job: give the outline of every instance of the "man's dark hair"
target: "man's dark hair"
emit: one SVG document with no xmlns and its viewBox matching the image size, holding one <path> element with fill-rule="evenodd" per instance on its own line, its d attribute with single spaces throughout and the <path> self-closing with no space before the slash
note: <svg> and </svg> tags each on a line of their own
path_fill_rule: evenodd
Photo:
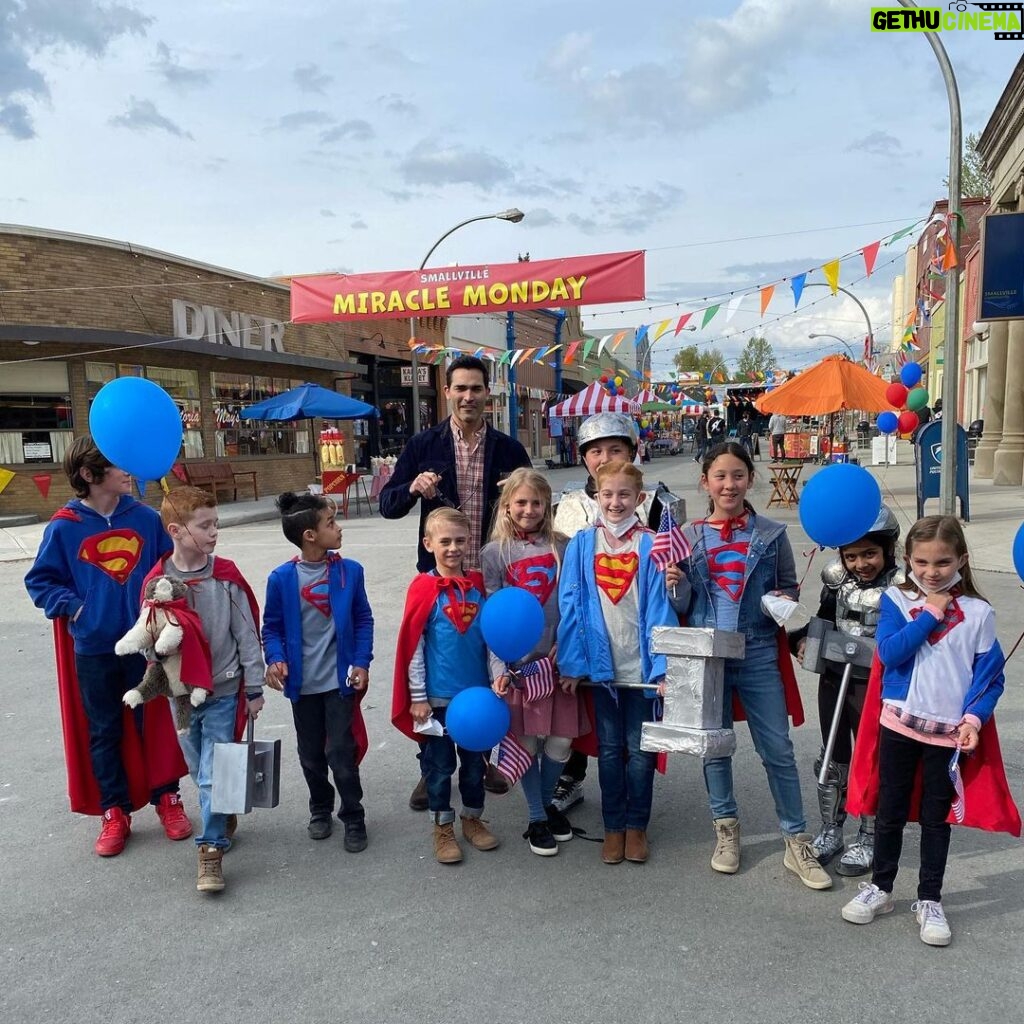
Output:
<svg viewBox="0 0 1024 1024">
<path fill-rule="evenodd" d="M 80 498 L 88 498 L 90 491 L 90 485 L 81 474 L 82 469 L 88 469 L 92 478 L 92 483 L 98 484 L 102 481 L 107 469 L 112 468 L 112 464 L 101 452 L 90 435 L 82 435 L 74 440 L 65 451 L 63 459 L 64 471 L 75 494 Z"/>
<path fill-rule="evenodd" d="M 277 497 L 276 504 L 282 518 L 282 529 L 287 540 L 301 549 L 303 534 L 306 530 L 316 530 L 322 512 L 333 507 L 325 496 L 305 493 L 301 494 L 286 492 Z"/>
<path fill-rule="evenodd" d="M 451 387 L 453 373 L 458 370 L 478 371 L 482 374 L 485 387 L 489 389 L 489 373 L 485 362 L 478 357 L 467 355 L 457 357 L 446 369 L 446 386 Z"/>
</svg>

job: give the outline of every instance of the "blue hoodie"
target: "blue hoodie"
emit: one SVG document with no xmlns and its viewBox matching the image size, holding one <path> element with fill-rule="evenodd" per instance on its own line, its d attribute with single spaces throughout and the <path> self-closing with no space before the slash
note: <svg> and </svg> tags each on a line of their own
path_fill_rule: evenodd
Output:
<svg viewBox="0 0 1024 1024">
<path fill-rule="evenodd" d="M 123 494 L 110 517 L 103 516 L 76 498 L 57 512 L 47 526 L 34 564 L 24 579 L 31 599 L 51 620 L 66 615 L 77 654 L 90 655 L 113 653 L 115 644 L 138 618 L 143 580 L 154 564 L 173 547 L 157 512 L 133 498 Z"/>
</svg>

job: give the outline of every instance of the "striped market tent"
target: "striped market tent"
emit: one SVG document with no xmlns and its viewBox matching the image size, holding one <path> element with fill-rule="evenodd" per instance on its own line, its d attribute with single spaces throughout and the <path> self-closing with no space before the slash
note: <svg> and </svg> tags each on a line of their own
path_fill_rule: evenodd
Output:
<svg viewBox="0 0 1024 1024">
<path fill-rule="evenodd" d="M 586 417 L 601 412 L 618 412 L 632 415 L 640 411 L 635 400 L 621 395 L 611 396 L 603 385 L 598 382 L 594 382 L 582 391 L 548 408 L 548 415 L 555 417 Z"/>
</svg>

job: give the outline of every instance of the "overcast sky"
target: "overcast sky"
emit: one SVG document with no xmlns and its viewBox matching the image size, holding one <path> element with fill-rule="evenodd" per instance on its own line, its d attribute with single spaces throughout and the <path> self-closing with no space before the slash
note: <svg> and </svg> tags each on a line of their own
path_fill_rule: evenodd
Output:
<svg viewBox="0 0 1024 1024">
<path fill-rule="evenodd" d="M 252 274 L 412 269 L 441 234 L 462 219 L 518 205 L 528 216 L 519 226 L 492 220 L 465 227 L 438 248 L 433 264 L 502 262 L 646 248 L 648 293 L 646 306 L 588 308 L 583 324 L 596 330 L 675 317 L 705 297 L 804 271 L 921 219 L 944 192 L 948 146 L 947 104 L 937 65 L 924 35 L 871 33 L 867 0 L 648 0 L 638 3 L 521 0 L 512 6 L 473 0 L 328 2 L 243 0 L 105 3 L 98 0 L 0 0 L 0 220 L 119 239 Z M 1020 54 L 1020 45 L 980 32 L 943 32 L 962 93 L 965 132 L 982 130 Z M 799 314 L 763 326 L 785 366 L 802 366 L 821 354 L 808 332 L 832 332 L 860 346 L 865 328 L 855 306 L 809 289 Z M 889 287 L 906 242 L 880 252 L 876 277 L 863 283 L 860 262 L 844 263 L 841 281 L 866 300 L 880 338 L 888 339 Z M 724 334 L 724 308 L 706 332 L 680 335 L 685 342 L 715 343 L 732 357 L 761 322 L 756 295 L 742 304 Z M 788 290 L 779 292 L 765 320 L 793 309 Z"/>
</svg>

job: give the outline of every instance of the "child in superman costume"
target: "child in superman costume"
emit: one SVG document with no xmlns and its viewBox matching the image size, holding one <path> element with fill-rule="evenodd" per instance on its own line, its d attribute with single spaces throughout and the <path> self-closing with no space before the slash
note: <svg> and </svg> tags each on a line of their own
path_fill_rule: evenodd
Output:
<svg viewBox="0 0 1024 1024">
<path fill-rule="evenodd" d="M 168 838 L 182 841 L 193 831 L 178 797 L 178 779 L 187 772 L 166 701 L 152 701 L 134 713 L 122 705 L 123 694 L 137 685 L 146 669 L 143 655 L 116 656 L 113 645 L 136 622 L 145 575 L 172 545 L 156 512 L 131 497 L 131 477 L 106 459 L 88 435 L 74 440 L 65 453 L 64 470 L 77 497 L 58 510 L 47 527 L 35 562 L 24 580 L 33 602 L 54 622 L 58 688 L 71 809 L 78 813 L 102 816 L 101 832 L 94 849 L 102 857 L 121 853 L 131 832 L 131 813 L 153 802 Z"/>
<path fill-rule="evenodd" d="M 443 730 L 448 705 L 457 694 L 472 686 L 490 687 L 487 650 L 481 630 L 479 613 L 484 599 L 484 584 L 479 572 L 464 573 L 463 559 L 470 535 L 470 521 L 460 510 L 439 507 L 427 517 L 423 541 L 426 550 L 435 556 L 436 568 L 415 578 L 410 585 L 396 650 L 391 722 L 404 734 L 423 743 L 423 759 L 435 857 L 441 864 L 459 863 L 463 855 L 454 833 L 455 813 L 451 806 L 451 777 L 459 766 L 458 784 L 463 803 L 461 817 L 463 837 L 477 850 L 493 850 L 500 844 L 481 819 L 484 805 L 484 755 L 458 747 Z"/>
</svg>

